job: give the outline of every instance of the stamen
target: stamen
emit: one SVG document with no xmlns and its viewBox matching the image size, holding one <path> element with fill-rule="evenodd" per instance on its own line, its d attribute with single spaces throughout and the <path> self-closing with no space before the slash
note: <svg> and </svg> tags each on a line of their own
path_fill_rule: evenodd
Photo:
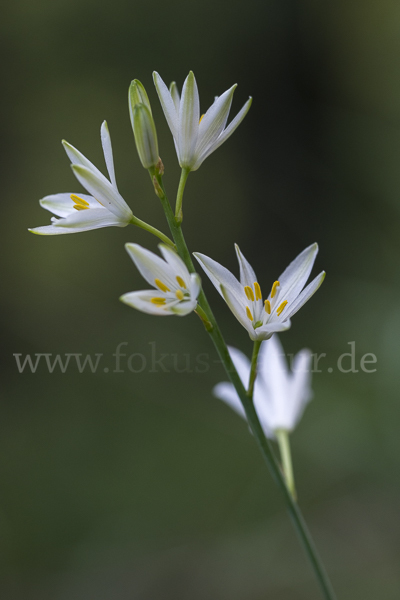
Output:
<svg viewBox="0 0 400 600">
<path fill-rule="evenodd" d="M 176 276 L 176 279 L 178 283 L 182 288 L 187 289 L 184 281 L 180 276 Z"/>
<path fill-rule="evenodd" d="M 205 115 L 203 115 L 205 114 L 201 115 L 199 122 L 199 124 L 200 124 L 202 120 Z"/>
<path fill-rule="evenodd" d="M 155 280 L 155 284 L 161 291 L 166 292 L 170 292 L 170 290 L 160 279 L 156 278 Z"/>
<path fill-rule="evenodd" d="M 265 306 L 265 311 L 268 313 L 266 314 L 271 314 L 271 305 L 269 300 L 265 300 L 264 304 Z"/>
<path fill-rule="evenodd" d="M 279 317 L 288 303 L 288 301 L 284 301 L 278 308 L 277 310 L 277 314 Z"/>
<path fill-rule="evenodd" d="M 272 287 L 271 292 L 271 298 L 274 298 L 275 294 L 276 296 L 277 287 L 281 285 L 280 284 L 279 281 L 275 281 Z"/>
<path fill-rule="evenodd" d="M 246 306 L 246 312 L 247 316 L 251 322 L 252 320 L 253 322 L 253 317 L 251 312 L 249 308 L 249 307 Z"/>
<path fill-rule="evenodd" d="M 80 210 L 82 210 L 89 209 L 89 205 L 90 206 L 88 202 L 82 198 L 74 194 L 70 195 L 72 201 L 76 204 L 72 207 L 79 211 Z"/>
<path fill-rule="evenodd" d="M 256 300 L 262 299 L 262 295 L 260 285 L 259 286 L 258 282 L 254 282 L 255 296 Z"/>
<path fill-rule="evenodd" d="M 179 300 L 183 300 L 184 296 L 184 292 L 183 294 L 182 290 L 176 290 L 175 294 L 178 299 Z"/>
<path fill-rule="evenodd" d="M 246 286 L 245 285 L 244 290 L 248 299 L 254 302 L 254 295 L 253 291 L 250 286 Z"/>
<path fill-rule="evenodd" d="M 157 305 L 162 305 L 166 304 L 166 299 L 161 297 L 153 297 L 152 299 L 151 297 L 151 302 Z"/>
</svg>

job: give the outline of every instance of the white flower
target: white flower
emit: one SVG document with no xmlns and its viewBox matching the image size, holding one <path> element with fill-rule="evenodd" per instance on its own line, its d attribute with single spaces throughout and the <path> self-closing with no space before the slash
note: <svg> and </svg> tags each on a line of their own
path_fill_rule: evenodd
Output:
<svg viewBox="0 0 400 600">
<path fill-rule="evenodd" d="M 200 117 L 200 101 L 196 82 L 193 72 L 189 73 L 184 83 L 181 99 L 176 84 L 172 83 L 169 90 L 157 72 L 153 72 L 153 76 L 156 89 L 166 118 L 174 140 L 180 166 L 191 171 L 197 170 L 205 159 L 225 141 L 235 130 L 244 118 L 250 107 L 252 101 L 251 97 L 227 127 L 226 125 L 236 84 L 217 98 L 205 114 Z"/>
<path fill-rule="evenodd" d="M 63 141 L 64 148 L 72 164 L 72 169 L 77 179 L 91 195 L 68 193 L 62 193 L 47 196 L 40 201 L 41 206 L 61 218 L 51 217 L 52 225 L 29 229 L 34 233 L 44 235 L 66 234 L 80 232 L 103 227 L 114 226 L 123 227 L 129 224 L 133 218 L 132 212 L 118 191 L 115 176 L 114 165 L 111 141 L 107 123 L 103 122 L 101 129 L 101 140 L 106 164 L 109 175 L 110 181 L 84 156 L 75 148 L 67 142 Z"/>
<path fill-rule="evenodd" d="M 318 250 L 318 244 L 313 244 L 300 253 L 297 257 L 285 270 L 273 285 L 267 299 L 263 301 L 261 289 L 254 272 L 251 266 L 245 258 L 236 244 L 235 247 L 240 268 L 240 283 L 233 274 L 217 262 L 201 253 L 193 253 L 196 258 L 237 319 L 248 332 L 251 340 L 263 340 L 268 339 L 275 333 L 289 329 L 291 325 L 290 318 L 304 305 L 320 286 L 326 274 L 322 272 L 303 290 L 312 269 Z"/>
<path fill-rule="evenodd" d="M 294 358 L 291 372 L 288 367 L 283 349 L 277 336 L 273 336 L 270 340 L 262 343 L 260 351 L 253 398 L 256 411 L 266 436 L 273 439 L 276 431 L 283 430 L 289 432 L 294 429 L 301 417 L 305 406 L 312 397 L 311 384 L 311 364 L 312 356 L 310 350 L 302 349 Z M 213 390 L 214 395 L 225 402 L 241 416 L 246 419 L 244 410 L 233 384 L 224 382 L 215 386 Z M 235 348 L 229 347 L 229 352 L 244 386 L 248 386 L 250 371 L 250 361 L 244 354 Z"/>
<path fill-rule="evenodd" d="M 196 274 L 190 274 L 182 259 L 169 247 L 163 244 L 159 244 L 159 248 L 163 256 L 164 260 L 155 254 L 137 244 L 126 244 L 127 251 L 141 274 L 155 289 L 132 292 L 121 296 L 120 300 L 129 305 L 143 312 L 155 315 L 165 316 L 173 314 L 183 316 L 193 311 L 197 305 L 197 300 L 201 287 L 200 277 Z"/>
</svg>

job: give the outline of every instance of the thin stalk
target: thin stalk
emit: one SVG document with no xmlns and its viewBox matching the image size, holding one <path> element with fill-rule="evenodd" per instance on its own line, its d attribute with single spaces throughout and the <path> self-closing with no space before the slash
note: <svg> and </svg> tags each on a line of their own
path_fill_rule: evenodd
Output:
<svg viewBox="0 0 400 600">
<path fill-rule="evenodd" d="M 247 393 L 248 397 L 252 400 L 253 396 L 255 382 L 257 374 L 257 366 L 258 356 L 261 345 L 261 341 L 255 341 L 254 343 L 251 364 L 249 381 Z"/>
<path fill-rule="evenodd" d="M 289 432 L 283 429 L 278 429 L 274 432 L 279 446 L 283 470 L 285 475 L 288 488 L 294 500 L 298 499 L 297 498 L 293 470 L 289 436 Z"/>
<path fill-rule="evenodd" d="M 183 218 L 182 205 L 183 199 L 183 195 L 186 183 L 190 170 L 183 168 L 181 172 L 181 175 L 177 194 L 175 210 L 175 217 L 178 222 L 182 222 Z"/>
<path fill-rule="evenodd" d="M 228 375 L 238 394 L 244 408 L 248 423 L 274 480 L 283 494 L 290 517 L 316 577 L 325 600 L 336 600 L 336 596 L 331 585 L 330 581 L 307 527 L 299 507 L 293 498 L 286 484 L 285 478 L 275 457 L 271 444 L 265 435 L 259 420 L 252 401 L 243 385 L 230 356 L 227 346 L 203 290 L 198 297 L 198 302 L 212 326 L 208 331 Z M 179 254 L 190 272 L 196 272 L 182 231 L 180 222 L 176 220 L 169 203 L 161 177 L 156 177 L 164 193 L 161 200 L 171 232 Z"/>
<path fill-rule="evenodd" d="M 132 224 L 140 228 L 145 230 L 154 235 L 163 241 L 163 242 L 172 247 L 175 248 L 175 244 L 170 238 L 154 227 L 150 225 L 138 218 L 134 216 L 131 221 Z"/>
</svg>

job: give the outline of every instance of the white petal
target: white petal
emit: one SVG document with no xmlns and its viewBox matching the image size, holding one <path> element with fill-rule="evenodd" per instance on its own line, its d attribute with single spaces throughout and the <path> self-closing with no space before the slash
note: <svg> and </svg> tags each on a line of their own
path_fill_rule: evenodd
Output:
<svg viewBox="0 0 400 600">
<path fill-rule="evenodd" d="M 157 72 L 153 72 L 153 78 L 154 82 L 159 98 L 162 108 L 172 134 L 175 140 L 178 141 L 178 135 L 179 119 L 177 110 L 176 110 L 174 102 L 168 89 L 164 82 L 160 76 Z"/>
<path fill-rule="evenodd" d="M 326 273 L 323 271 L 312 281 L 294 301 L 288 308 L 288 312 L 284 318 L 289 318 L 293 316 L 311 297 L 318 289 L 322 283 L 325 277 Z"/>
<path fill-rule="evenodd" d="M 113 226 L 124 227 L 127 223 L 123 222 L 114 215 L 104 208 L 93 209 L 89 209 L 80 211 L 74 211 L 74 213 L 66 217 L 58 220 L 54 219 L 53 224 L 48 226 L 38 227 L 30 230 L 31 232 L 42 235 L 54 235 L 76 233 L 104 227 Z"/>
<path fill-rule="evenodd" d="M 246 115 L 250 107 L 252 102 L 252 98 L 249 99 L 224 131 L 220 135 L 215 142 L 199 159 L 199 160 L 203 161 L 213 152 L 225 142 L 232 134 L 240 124 Z"/>
<path fill-rule="evenodd" d="M 105 160 L 111 183 L 117 189 L 115 174 L 113 155 L 112 148 L 111 139 L 107 123 L 108 122 L 104 121 L 101 127 L 101 139 L 103 150 Z"/>
<path fill-rule="evenodd" d="M 201 253 L 195 252 L 193 254 L 213 284 L 221 295 L 223 296 L 220 286 L 221 283 L 227 288 L 231 288 L 236 294 L 244 296 L 243 288 L 238 281 L 230 271 L 212 259 Z"/>
<path fill-rule="evenodd" d="M 172 307 L 171 308 L 171 312 L 179 316 L 185 316 L 190 313 L 196 308 L 197 304 L 197 300 L 193 300 L 188 300 L 180 301 Z"/>
<path fill-rule="evenodd" d="M 71 198 L 71 193 L 61 193 L 57 194 L 49 195 L 39 201 L 40 205 L 47 210 L 60 217 L 66 217 L 77 212 L 74 206 L 75 202 Z M 81 198 L 87 202 L 91 208 L 100 208 L 99 203 L 91 196 L 79 193 L 72 194 Z"/>
<path fill-rule="evenodd" d="M 80 165 L 92 171 L 98 175 L 105 178 L 98 168 L 90 161 L 80 152 L 73 146 L 64 140 L 62 140 L 63 147 L 67 154 L 70 160 L 72 165 Z"/>
<path fill-rule="evenodd" d="M 155 286 L 156 288 L 155 279 L 158 279 L 170 289 L 170 291 L 177 289 L 178 285 L 177 284 L 175 270 L 164 260 L 152 252 L 142 247 L 138 244 L 129 243 L 124 246 L 139 271 L 149 284 Z"/>
<path fill-rule="evenodd" d="M 226 124 L 232 102 L 234 92 L 237 85 L 235 84 L 215 101 L 207 111 L 201 120 L 199 127 L 199 131 L 196 149 L 196 157 L 200 156 L 207 151 L 210 146 L 214 144 L 220 134 L 223 130 Z M 196 164 L 196 169 L 200 166 Z"/>
<path fill-rule="evenodd" d="M 174 289 L 178 289 L 179 285 L 176 279 L 176 276 L 180 276 L 188 288 L 190 283 L 190 275 L 188 270 L 182 259 L 180 257 L 172 248 L 164 244 L 159 244 L 159 248 L 166 262 L 168 263 L 175 274 L 175 284 Z"/>
<path fill-rule="evenodd" d="M 242 382 L 243 386 L 247 389 L 249 382 L 251 363 L 247 356 L 239 350 L 233 347 L 228 346 L 229 353 L 236 369 Z"/>
<path fill-rule="evenodd" d="M 289 304 L 296 298 L 303 288 L 307 281 L 315 261 L 318 251 L 318 246 L 316 243 L 311 245 L 301 252 L 289 265 L 279 277 L 280 287 L 280 297 L 282 301 L 287 300 Z"/>
<path fill-rule="evenodd" d="M 254 270 L 241 252 L 239 246 L 235 243 L 235 248 L 240 269 L 240 282 L 242 286 L 250 286 L 253 290 L 253 285 L 257 280 Z"/>
<path fill-rule="evenodd" d="M 200 106 L 197 85 L 193 72 L 191 70 L 184 83 L 180 104 L 179 115 L 179 137 L 178 141 L 179 149 L 179 160 L 181 168 L 191 168 L 195 161 L 195 152 L 198 136 L 200 113 Z"/>
<path fill-rule="evenodd" d="M 295 357 L 293 363 L 291 379 L 289 383 L 289 395 L 291 406 L 290 422 L 288 424 L 287 429 L 290 430 L 294 429 L 301 417 L 306 405 L 311 399 L 313 395 L 311 388 L 311 369 L 312 355 L 309 350 L 303 348 Z"/>
<path fill-rule="evenodd" d="M 257 340 L 257 335 L 252 325 L 252 321 L 247 317 L 246 311 L 246 307 L 241 297 L 237 295 L 228 287 L 226 287 L 221 284 L 221 292 L 228 306 L 234 315 L 237 319 L 248 332 L 252 340 Z"/>
<path fill-rule="evenodd" d="M 287 408 L 290 404 L 289 385 L 291 380 L 284 351 L 278 338 L 275 334 L 270 340 L 262 342 L 259 361 L 259 376 L 262 380 L 267 392 L 269 399 L 269 407 L 268 420 L 269 426 L 273 429 L 280 427 L 285 428 L 287 420 Z"/>
<path fill-rule="evenodd" d="M 233 384 L 227 382 L 223 382 L 216 385 L 213 389 L 213 394 L 227 404 L 238 414 L 244 419 L 247 420 L 245 412 L 243 406 L 235 389 Z"/>
<path fill-rule="evenodd" d="M 156 290 L 143 290 L 125 294 L 119 298 L 121 301 L 138 310 L 145 313 L 160 316 L 169 316 L 175 314 L 170 310 L 176 303 L 176 301 L 167 301 L 165 305 L 154 304 L 151 299 L 158 295 Z"/>
<path fill-rule="evenodd" d="M 201 289 L 201 280 L 200 276 L 196 273 L 191 273 L 190 276 L 189 290 L 190 296 L 193 300 L 196 299 L 196 302 Z"/>
<path fill-rule="evenodd" d="M 169 89 L 172 99 L 174 103 L 177 114 L 179 114 L 180 100 L 180 96 L 178 88 L 176 84 L 176 82 L 172 82 Z"/>
<path fill-rule="evenodd" d="M 291 323 L 290 319 L 286 319 L 285 321 L 281 322 L 270 322 L 263 326 L 254 330 L 257 337 L 252 339 L 265 340 L 270 339 L 273 334 L 279 332 L 285 331 L 291 328 Z"/>
<path fill-rule="evenodd" d="M 119 193 L 104 176 L 99 177 L 96 173 L 83 166 L 77 165 L 72 165 L 72 169 L 79 182 L 106 208 L 122 220 L 129 222 L 133 216 L 131 211 Z"/>
</svg>

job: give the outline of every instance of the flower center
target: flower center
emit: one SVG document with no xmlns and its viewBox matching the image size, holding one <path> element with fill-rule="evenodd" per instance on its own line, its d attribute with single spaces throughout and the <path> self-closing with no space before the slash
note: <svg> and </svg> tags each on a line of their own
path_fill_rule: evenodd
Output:
<svg viewBox="0 0 400 600">
<path fill-rule="evenodd" d="M 75 194 L 71 194 L 71 200 L 75 203 L 73 207 L 74 208 L 79 211 L 89 209 L 89 203 Z"/>
<path fill-rule="evenodd" d="M 248 318 L 252 323 L 254 330 L 264 324 L 264 320 L 261 307 L 256 304 L 250 307 L 246 305 L 246 314 Z M 280 283 L 279 281 L 275 281 L 272 286 L 270 295 L 270 299 L 264 300 L 264 309 L 267 316 L 265 320 L 268 320 L 268 316 L 274 311 L 278 299 Z M 252 303 L 262 300 L 262 294 L 260 286 L 258 282 L 254 282 L 253 286 L 248 285 L 244 286 L 244 291 L 248 300 Z M 279 304 L 278 308 L 276 308 L 276 313 L 279 318 L 288 303 L 287 299 Z"/>
<path fill-rule="evenodd" d="M 161 291 L 165 294 L 171 293 L 175 295 L 176 299 L 180 301 L 184 300 L 185 297 L 189 296 L 186 285 L 184 281 L 180 276 L 176 276 L 177 282 L 182 289 L 178 289 L 171 292 L 171 289 L 163 282 L 157 278 L 154 281 L 155 286 Z M 166 304 L 166 298 L 160 297 L 151 297 L 151 302 L 157 305 L 162 305 Z M 167 297 L 171 300 L 172 298 L 171 296 Z"/>
</svg>

